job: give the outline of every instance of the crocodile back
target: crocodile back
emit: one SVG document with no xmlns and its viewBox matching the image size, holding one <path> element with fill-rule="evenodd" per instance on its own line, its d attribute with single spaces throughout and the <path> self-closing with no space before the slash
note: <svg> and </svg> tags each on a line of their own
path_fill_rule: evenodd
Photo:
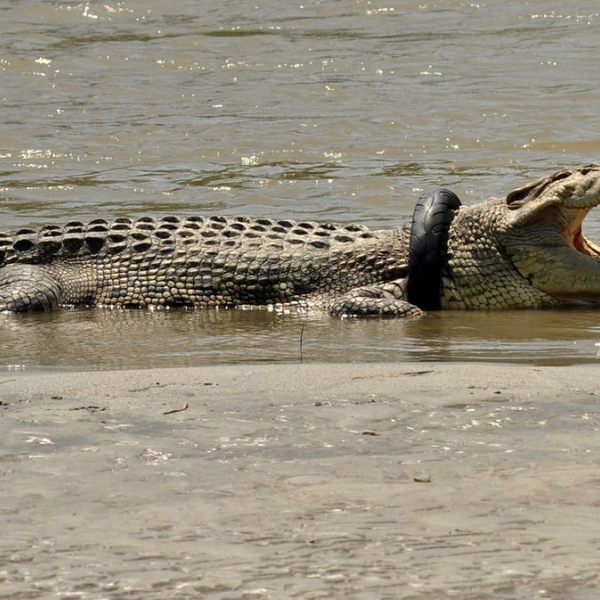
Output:
<svg viewBox="0 0 600 600">
<path fill-rule="evenodd" d="M 47 225 L 37 229 L 24 228 L 12 233 L 0 233 L 0 266 L 13 263 L 44 264 L 81 257 L 115 255 L 121 253 L 142 253 L 156 250 L 167 251 L 201 246 L 206 249 L 215 248 L 248 250 L 260 248 L 275 252 L 303 248 L 326 251 L 334 244 L 350 245 L 357 242 L 374 238 L 377 233 L 362 225 L 309 222 L 299 222 L 281 219 L 213 216 L 209 217 L 193 216 L 182 218 L 167 216 L 159 218 L 142 217 L 135 220 L 123 217 L 110 221 L 96 219 L 86 223 L 72 221 L 62 225 Z"/>
</svg>

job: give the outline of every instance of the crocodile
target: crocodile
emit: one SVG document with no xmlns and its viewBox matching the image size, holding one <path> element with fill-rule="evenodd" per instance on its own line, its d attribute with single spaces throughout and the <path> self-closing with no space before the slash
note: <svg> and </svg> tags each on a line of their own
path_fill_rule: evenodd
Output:
<svg viewBox="0 0 600 600">
<path fill-rule="evenodd" d="M 154 309 L 176 307 L 212 308 L 263 307 L 286 310 L 324 310 L 336 315 L 420 316 L 429 305 L 443 309 L 491 309 L 544 308 L 600 305 L 600 249 L 582 235 L 582 222 L 589 211 L 600 202 L 600 165 L 587 165 L 581 168 L 564 169 L 512 191 L 504 198 L 493 198 L 471 206 L 448 205 L 438 251 L 439 272 L 420 272 L 420 280 L 435 278 L 431 302 L 410 302 L 410 256 L 415 229 L 409 224 L 393 229 L 370 229 L 363 225 L 265 218 L 209 216 L 117 218 L 110 220 L 75 221 L 0 234 L 0 312 L 36 311 L 74 305 Z"/>
</svg>

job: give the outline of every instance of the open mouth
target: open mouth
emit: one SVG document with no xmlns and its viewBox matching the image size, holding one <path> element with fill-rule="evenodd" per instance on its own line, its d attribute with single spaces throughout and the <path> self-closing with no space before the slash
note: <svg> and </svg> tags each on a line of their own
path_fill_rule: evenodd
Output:
<svg viewBox="0 0 600 600">
<path fill-rule="evenodd" d="M 594 206 L 565 207 L 554 204 L 546 207 L 533 218 L 529 215 L 527 242 L 513 246 L 512 260 L 521 274 L 525 278 L 537 289 L 560 300 L 561 305 L 586 306 L 600 306 L 600 247 L 588 239 L 583 233 L 582 226 L 587 215 Z"/>
<path fill-rule="evenodd" d="M 591 209 L 563 209 L 561 210 L 562 234 L 563 238 L 569 246 L 584 255 L 595 259 L 600 260 L 600 247 L 596 245 L 585 237 L 582 231 L 582 224 L 585 218 Z"/>
</svg>

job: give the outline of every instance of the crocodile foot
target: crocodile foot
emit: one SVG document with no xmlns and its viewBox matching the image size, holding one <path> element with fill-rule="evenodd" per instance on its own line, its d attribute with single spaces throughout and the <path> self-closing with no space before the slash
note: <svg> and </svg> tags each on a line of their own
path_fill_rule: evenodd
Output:
<svg viewBox="0 0 600 600">
<path fill-rule="evenodd" d="M 337 316 L 366 316 L 397 317 L 420 316 L 424 314 L 423 310 L 405 300 L 406 279 L 379 285 L 367 286 L 355 289 L 335 299 L 329 307 L 330 314 Z"/>
</svg>

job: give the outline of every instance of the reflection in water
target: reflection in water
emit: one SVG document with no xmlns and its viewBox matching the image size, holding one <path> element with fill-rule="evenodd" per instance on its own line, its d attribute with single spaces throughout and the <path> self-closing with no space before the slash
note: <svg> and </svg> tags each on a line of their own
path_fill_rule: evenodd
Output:
<svg viewBox="0 0 600 600">
<path fill-rule="evenodd" d="M 551 365 L 571 364 L 596 361 L 598 349 L 594 344 L 600 340 L 600 314 L 596 311 L 534 311 L 524 311 L 472 312 L 447 312 L 431 315 L 415 325 L 415 349 L 412 358 L 444 360 L 527 363 Z"/>
<path fill-rule="evenodd" d="M 336 319 L 320 313 L 300 314 L 280 314 L 263 310 L 180 310 L 153 312 L 142 310 L 96 310 L 74 309 L 42 314 L 0 316 L 2 343 L 0 350 L 0 365 L 7 368 L 21 365 L 26 368 L 49 367 L 92 369 L 172 367 L 226 363 L 261 362 L 319 362 L 480 361 L 544 364 L 570 364 L 596 361 L 598 349 L 594 344 L 600 340 L 600 313 L 591 311 L 442 312 L 428 315 L 420 319 Z"/>
</svg>

